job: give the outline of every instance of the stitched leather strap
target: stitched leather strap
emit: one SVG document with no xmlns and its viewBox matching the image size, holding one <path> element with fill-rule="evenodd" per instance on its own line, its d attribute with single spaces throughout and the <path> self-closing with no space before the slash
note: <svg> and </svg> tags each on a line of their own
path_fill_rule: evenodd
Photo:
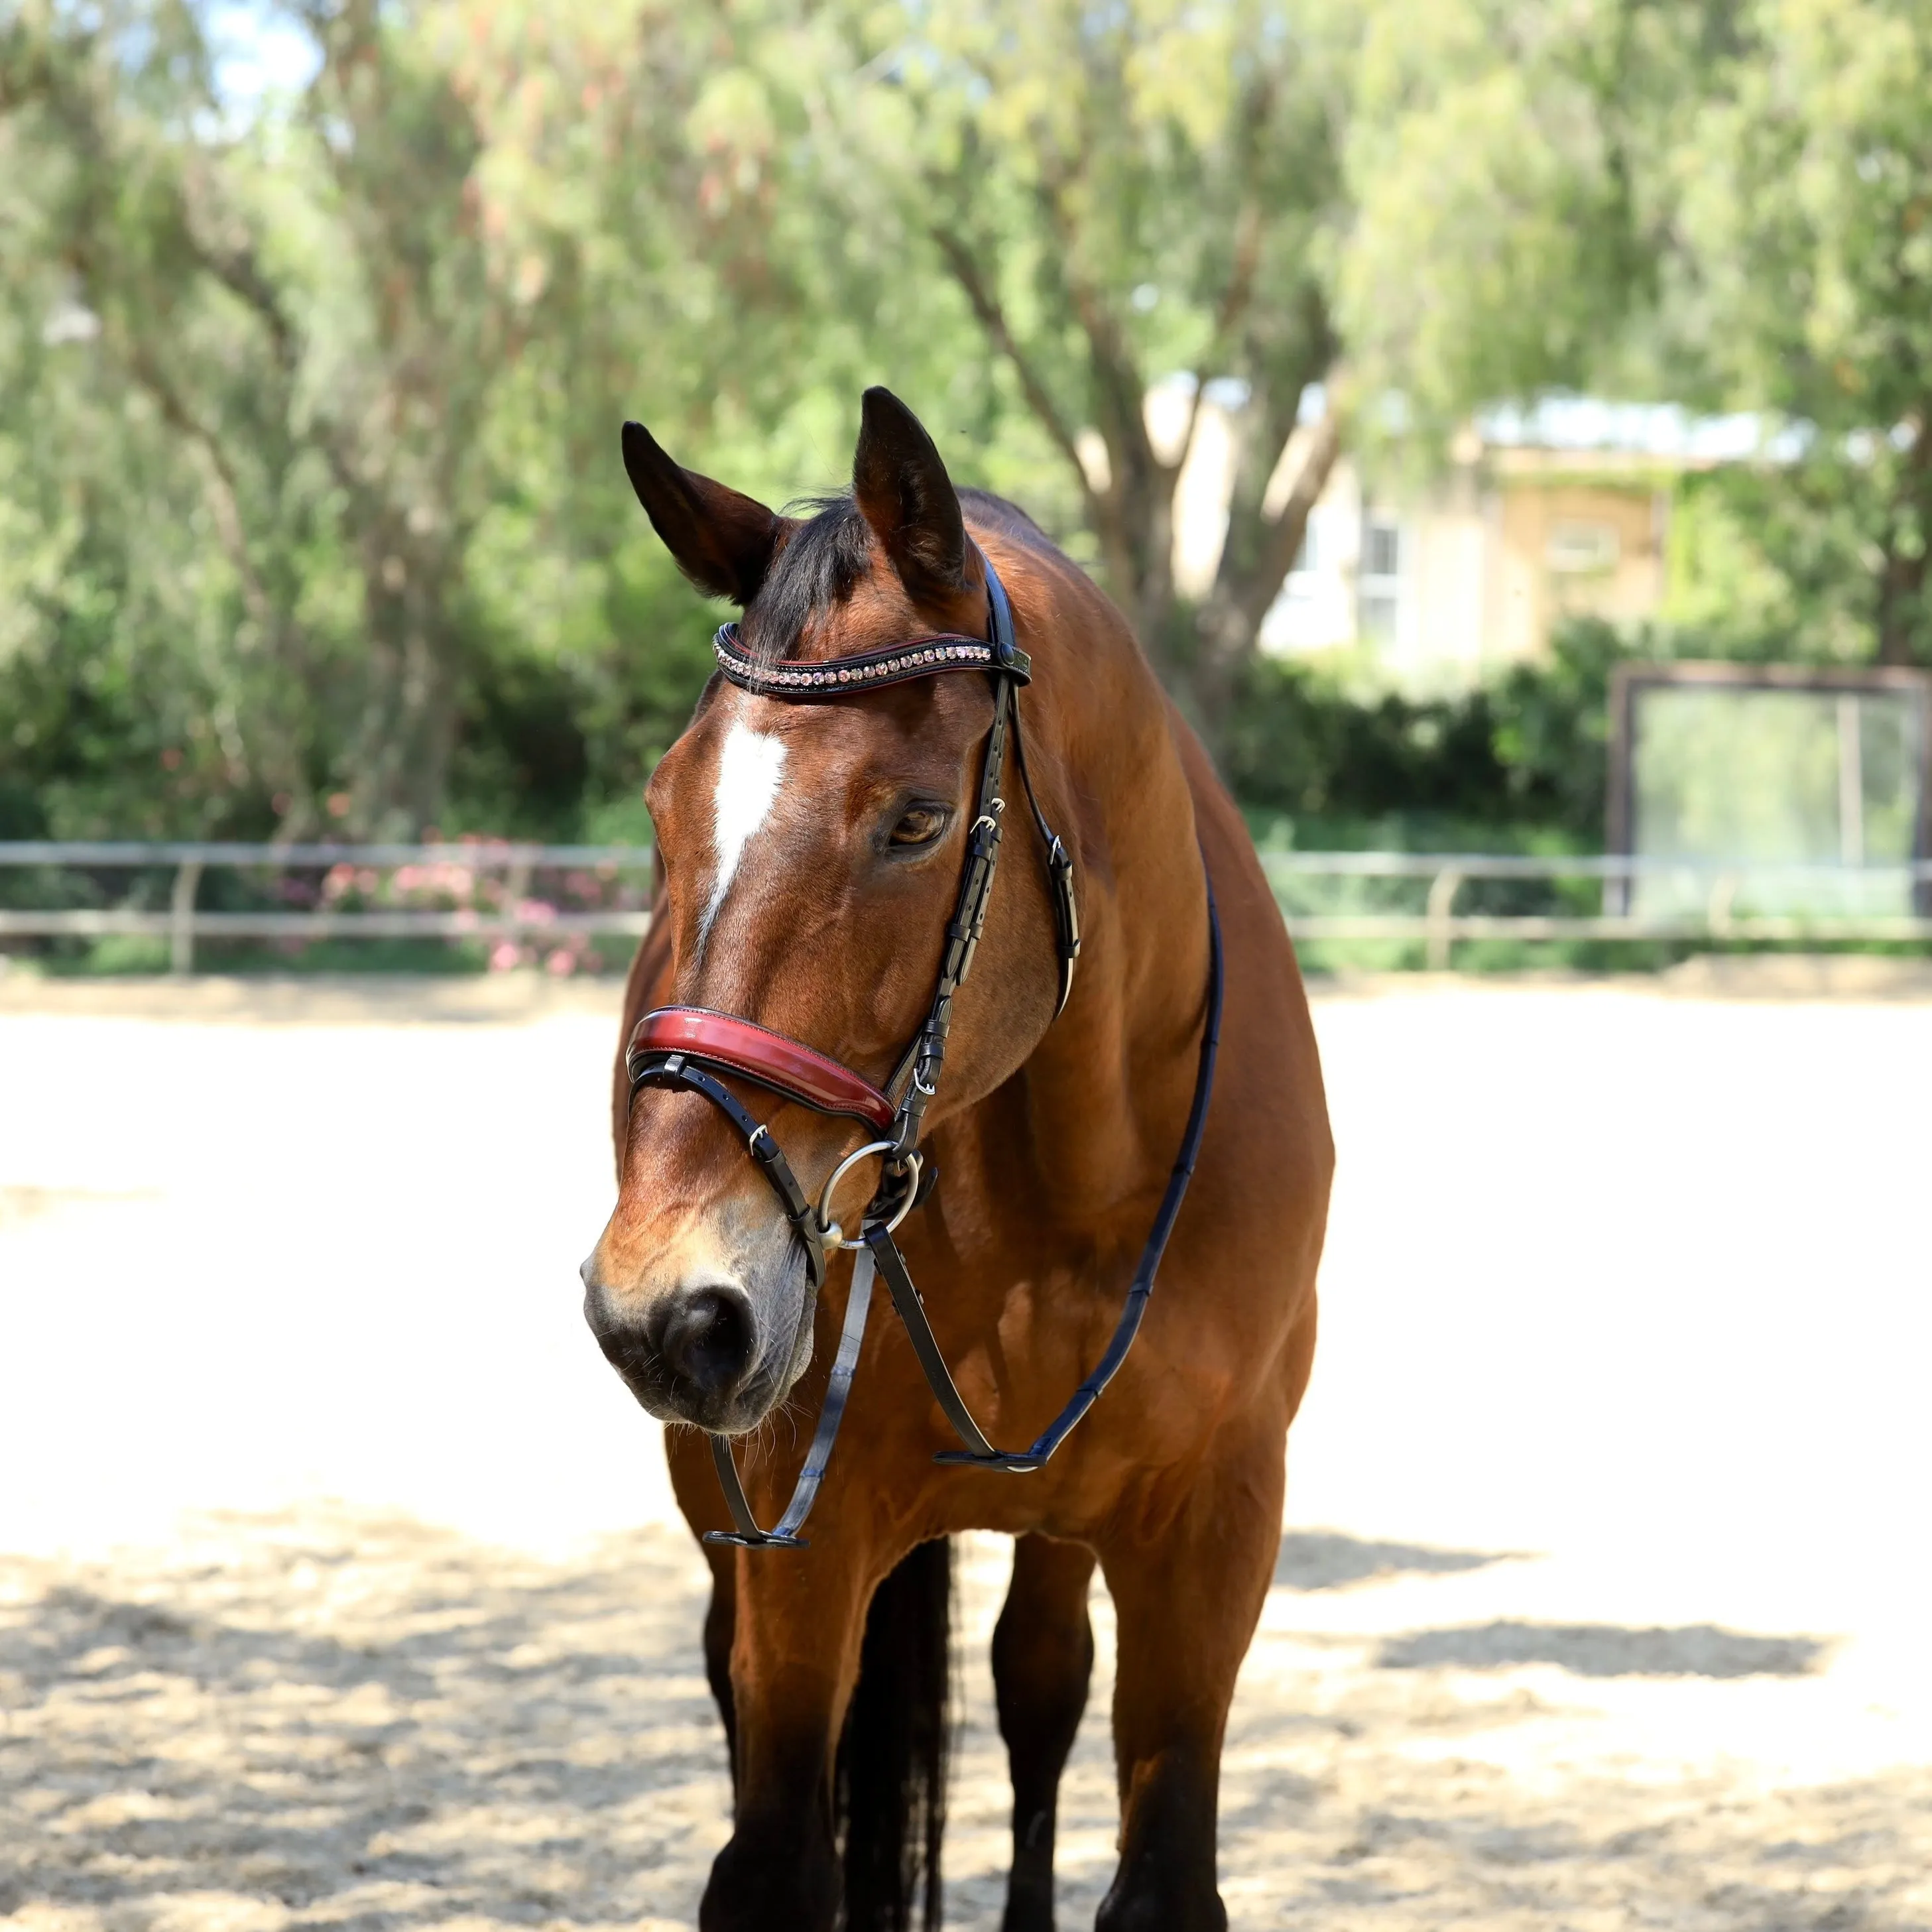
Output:
<svg viewBox="0 0 1932 1932">
<path fill-rule="evenodd" d="M 968 831 L 966 853 L 952 917 L 947 924 L 934 1000 L 912 1047 L 910 1079 L 898 1108 L 893 1134 L 900 1159 L 916 1148 L 927 1106 L 936 1092 L 951 1028 L 954 998 L 968 976 L 983 929 L 998 865 L 1004 802 L 1001 791 L 1009 723 L 1014 713 L 1012 692 L 1006 680 L 995 680 L 994 716 L 986 742 L 974 821 Z"/>
<path fill-rule="evenodd" d="M 637 1023 L 627 1049 L 627 1064 L 634 1082 L 638 1066 L 649 1055 L 676 1052 L 699 1063 L 734 1072 L 820 1112 L 856 1119 L 883 1132 L 892 1126 L 896 1112 L 890 1100 L 852 1070 L 795 1040 L 739 1017 L 694 1006 L 668 1006 L 647 1012 Z"/>
<path fill-rule="evenodd" d="M 745 1138 L 747 1150 L 778 1196 L 785 1217 L 805 1250 L 812 1294 L 816 1294 L 825 1278 L 826 1258 L 824 1240 L 814 1208 L 806 1198 L 789 1163 L 767 1126 L 760 1122 L 713 1076 L 680 1052 L 628 1060 L 633 1097 L 638 1086 L 650 1085 L 697 1091 L 724 1112 Z"/>
<path fill-rule="evenodd" d="M 798 1534 L 816 1498 L 839 1430 L 863 1339 L 873 1286 L 875 1263 L 871 1250 L 862 1248 L 856 1256 L 853 1280 L 841 1337 L 814 1433 L 788 1504 L 778 1523 L 768 1532 L 760 1529 L 737 1472 L 728 1438 L 713 1434 L 710 1438 L 714 1462 L 736 1531 L 706 1532 L 706 1542 L 750 1546 L 807 1547 L 808 1543 Z"/>
<path fill-rule="evenodd" d="M 1223 994 L 1223 955 L 1218 914 L 1210 879 L 1207 886 L 1210 952 L 1208 997 L 1194 1091 L 1181 1142 L 1156 1220 L 1146 1240 L 1116 1328 L 1100 1361 L 1044 1432 L 1024 1452 L 1003 1451 L 993 1446 L 968 1410 L 949 1372 L 915 1288 L 888 1231 L 875 1226 L 865 1237 L 875 1254 L 932 1393 L 966 1448 L 938 1454 L 934 1461 L 1023 1473 L 1042 1467 L 1094 1405 L 1125 1360 L 1142 1322 L 1166 1245 L 1196 1166 L 1213 1090 Z"/>
<path fill-rule="evenodd" d="M 996 1461 L 1001 1454 L 981 1432 L 956 1388 L 925 1312 L 923 1304 L 890 1232 L 883 1225 L 868 1227 L 865 1234 L 866 1245 L 883 1276 L 930 1389 L 951 1425 L 978 1461 Z"/>
</svg>

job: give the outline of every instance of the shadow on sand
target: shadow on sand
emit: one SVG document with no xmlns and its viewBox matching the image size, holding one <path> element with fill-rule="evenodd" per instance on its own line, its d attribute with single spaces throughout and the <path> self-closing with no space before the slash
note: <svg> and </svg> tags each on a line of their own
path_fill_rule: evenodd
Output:
<svg viewBox="0 0 1932 1932">
<path fill-rule="evenodd" d="M 1518 1559 L 1519 1552 L 1467 1551 L 1362 1539 L 1334 1531 L 1286 1532 L 1282 1537 L 1273 1579 L 1274 1586 L 1303 1591 L 1334 1589 L 1406 1574 L 1442 1575 L 1479 1569 L 1496 1563 Z"/>
<path fill-rule="evenodd" d="M 1821 1667 L 1829 1646 L 1824 1641 L 1806 1636 L 1763 1636 L 1736 1632 L 1711 1624 L 1647 1628 L 1605 1624 L 1545 1624 L 1504 1619 L 1478 1626 L 1448 1628 L 1406 1634 L 1383 1643 L 1375 1660 L 1383 1669 L 1456 1668 L 1488 1670 L 1550 1663 L 1579 1676 L 1598 1678 L 1633 1676 L 1734 1678 L 1754 1676 L 1792 1677 L 1813 1674 Z"/>
<path fill-rule="evenodd" d="M 554 1568 L 407 1522 L 347 1514 L 309 1523 L 236 1518 L 214 1526 L 196 1562 L 148 1576 L 0 1563 L 0 1918 L 38 1900 L 79 1912 L 68 1932 L 178 1931 L 214 1924 L 226 1932 L 276 1932 L 301 1919 L 355 1932 L 396 1932 L 466 1914 L 549 1923 L 660 1926 L 687 1919 L 729 1812 L 721 1736 L 698 1652 L 705 1574 L 688 1544 L 655 1532 L 611 1540 L 592 1561 Z"/>
</svg>

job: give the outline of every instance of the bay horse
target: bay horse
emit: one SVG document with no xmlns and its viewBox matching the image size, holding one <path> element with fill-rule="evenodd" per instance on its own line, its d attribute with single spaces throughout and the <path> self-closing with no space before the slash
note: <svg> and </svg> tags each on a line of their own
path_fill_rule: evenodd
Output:
<svg viewBox="0 0 1932 1932">
<path fill-rule="evenodd" d="M 655 919 L 630 970 L 614 1099 L 619 1199 L 583 1271 L 590 1326 L 638 1401 L 662 1421 L 676 1496 L 711 1566 L 704 1652 L 730 1750 L 735 1818 L 700 1908 L 702 1932 L 861 1932 L 939 1924 L 952 1535 L 976 1528 L 1016 1539 L 992 1661 L 1014 1796 L 1006 1932 L 1051 1932 L 1057 1790 L 1087 1697 L 1094 1652 L 1088 1594 L 1097 1562 L 1118 1618 L 1113 1729 L 1121 1814 L 1118 1868 L 1097 1918 L 1102 1932 L 1224 1928 L 1215 1864 L 1219 1760 L 1234 1685 L 1270 1580 L 1282 1518 L 1285 1438 L 1310 1378 L 1333 1153 L 1316 1047 L 1294 951 L 1238 811 L 1115 608 L 1019 508 L 953 484 L 925 429 L 887 390 L 866 392 L 850 492 L 784 515 L 674 463 L 639 424 L 625 426 L 626 470 L 657 532 L 694 585 L 740 608 L 692 722 L 649 782 L 661 868 Z M 1083 1378 L 1084 1417 L 1059 1446 L 1048 1425 Z M 875 1270 L 902 1318 L 862 1326 Z"/>
</svg>

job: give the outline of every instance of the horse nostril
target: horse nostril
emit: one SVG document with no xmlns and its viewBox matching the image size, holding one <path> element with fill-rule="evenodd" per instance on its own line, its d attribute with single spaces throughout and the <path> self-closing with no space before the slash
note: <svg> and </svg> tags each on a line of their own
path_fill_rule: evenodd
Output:
<svg viewBox="0 0 1932 1932">
<path fill-rule="evenodd" d="M 746 1297 L 733 1289 L 709 1286 L 680 1295 L 670 1304 L 656 1340 L 658 1353 L 671 1371 L 706 1396 L 729 1392 L 742 1381 L 752 1364 L 754 1337 L 752 1311 Z"/>
</svg>

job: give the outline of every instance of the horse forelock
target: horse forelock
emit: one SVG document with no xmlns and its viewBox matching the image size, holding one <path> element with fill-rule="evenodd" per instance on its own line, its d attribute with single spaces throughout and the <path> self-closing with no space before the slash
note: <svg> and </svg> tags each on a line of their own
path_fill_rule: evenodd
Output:
<svg viewBox="0 0 1932 1932">
<path fill-rule="evenodd" d="M 739 626 L 741 644 L 756 664 L 764 668 L 796 656 L 807 628 L 850 601 L 856 590 L 879 567 L 890 572 L 851 493 L 846 491 L 800 499 L 786 506 L 788 524 L 763 583 Z M 1016 504 L 988 493 L 966 488 L 958 493 L 962 509 L 994 526 L 1002 536 L 1051 549 L 1050 542 L 1034 520 Z M 836 655 L 836 649 L 814 655 Z"/>
<path fill-rule="evenodd" d="M 814 513 L 794 524 L 784 539 L 755 597 L 746 609 L 740 634 L 746 649 L 761 667 L 777 663 L 795 652 L 807 625 L 845 602 L 873 566 L 873 545 L 869 527 L 849 492 L 806 499 L 788 506 L 788 516 L 806 509 Z"/>
</svg>

